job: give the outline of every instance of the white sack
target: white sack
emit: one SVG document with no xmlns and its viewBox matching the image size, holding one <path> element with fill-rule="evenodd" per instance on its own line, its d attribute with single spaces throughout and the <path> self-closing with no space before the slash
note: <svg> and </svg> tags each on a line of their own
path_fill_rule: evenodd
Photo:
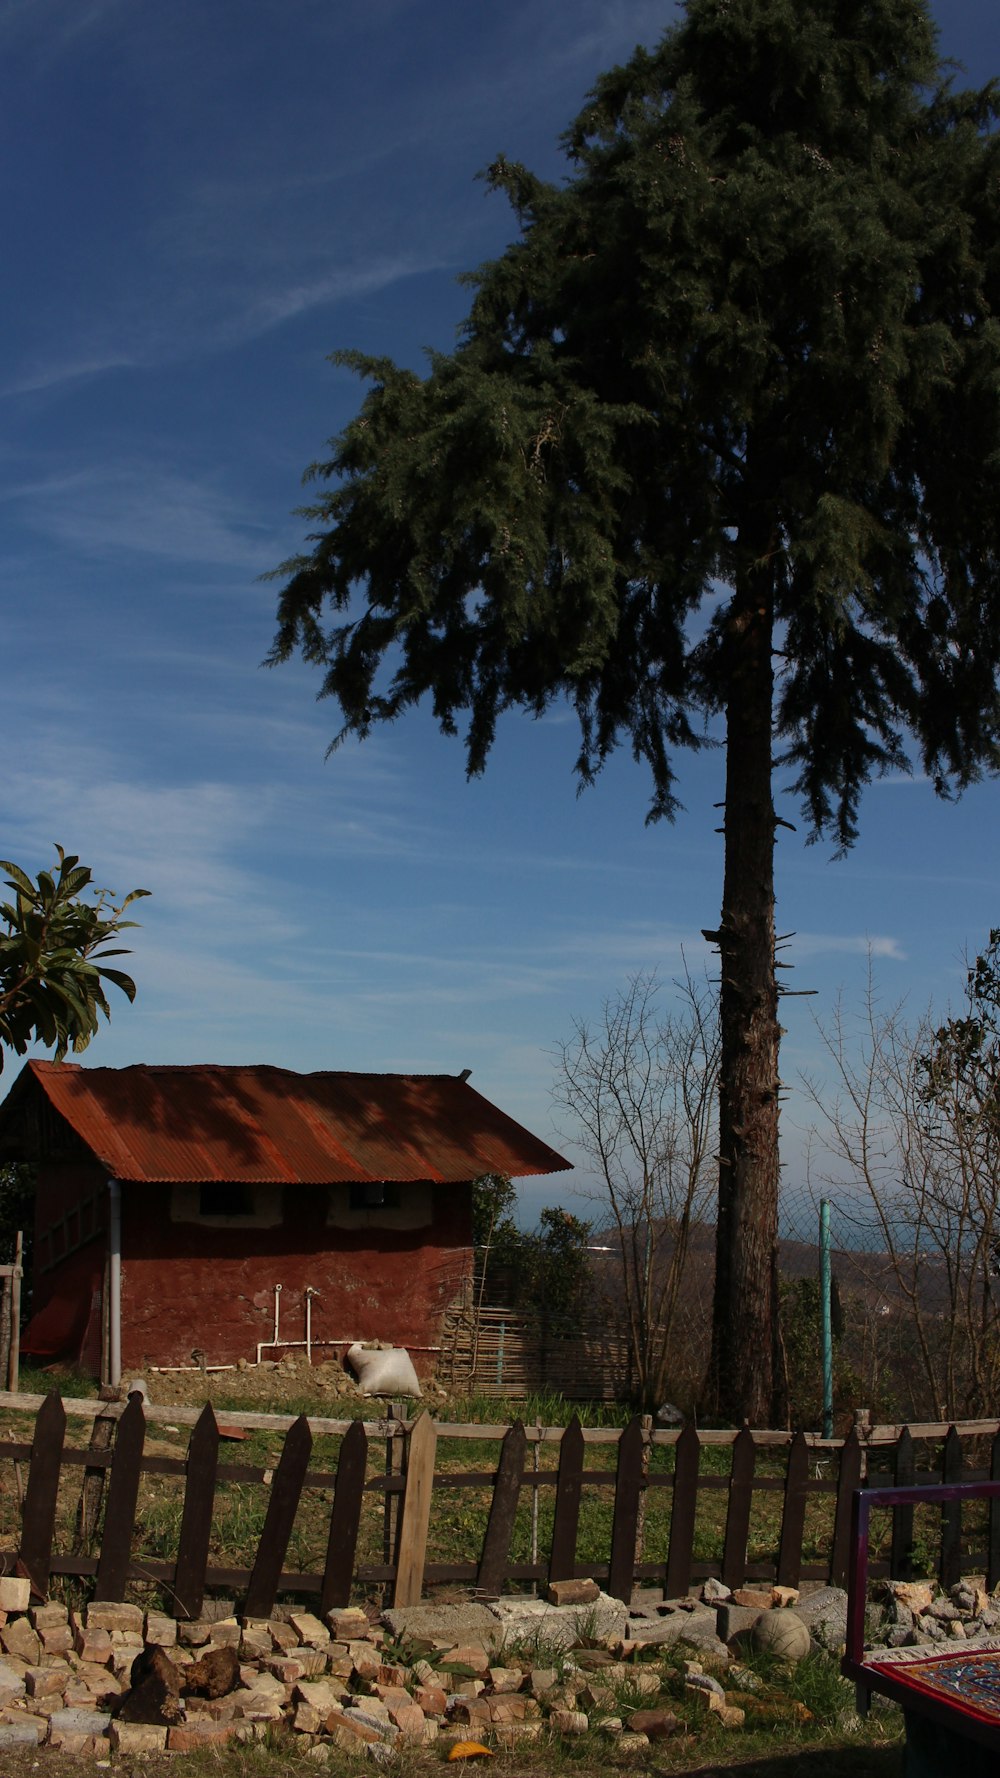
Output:
<svg viewBox="0 0 1000 1778">
<path fill-rule="evenodd" d="M 419 1381 L 408 1353 L 403 1347 L 378 1350 L 366 1349 L 359 1341 L 348 1349 L 346 1356 L 365 1395 L 421 1397 Z"/>
</svg>

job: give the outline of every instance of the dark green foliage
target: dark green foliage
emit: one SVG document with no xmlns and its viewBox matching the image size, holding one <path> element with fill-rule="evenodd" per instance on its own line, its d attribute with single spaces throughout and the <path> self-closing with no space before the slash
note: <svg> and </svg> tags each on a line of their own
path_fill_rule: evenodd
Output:
<svg viewBox="0 0 1000 1778">
<path fill-rule="evenodd" d="M 0 861 L 15 899 L 0 906 L 0 1069 L 5 1046 L 22 1055 L 34 1041 L 52 1049 L 58 1061 L 70 1050 L 81 1052 L 98 1030 L 100 1015 L 111 1018 L 103 984 L 111 983 L 134 1001 L 135 982 L 120 969 L 107 967 L 107 958 L 128 954 L 125 948 L 108 943 L 136 923 L 122 918 L 125 908 L 149 892 L 136 889 L 114 906 L 112 891 L 93 891 L 93 900 L 82 899 L 92 885 L 92 871 L 57 846 L 59 868 L 56 875 L 41 870 L 37 882 L 10 861 Z"/>
<path fill-rule="evenodd" d="M 551 1315 L 566 1317 L 579 1313 L 592 1289 L 587 1247 L 592 1225 L 558 1206 L 547 1206 L 541 1212 L 538 1240 L 535 1294 L 540 1306 Z"/>
<path fill-rule="evenodd" d="M 573 177 L 558 188 L 499 158 L 487 180 L 510 197 L 523 233 L 503 257 L 474 274 L 472 310 L 457 351 L 432 357 L 428 378 L 358 354 L 337 354 L 373 385 L 360 412 L 313 473 L 334 484 L 307 513 L 321 526 L 312 554 L 290 564 L 273 659 L 303 647 L 359 734 L 428 694 L 446 731 L 467 710 L 469 770 L 482 770 L 499 711 L 514 703 L 539 712 L 561 693 L 575 700 L 584 736 L 577 768 L 588 779 L 624 733 L 654 771 L 654 814 L 674 803 L 668 746 L 700 743 L 692 713 L 723 704 L 729 675 L 717 582 L 736 584 L 745 521 L 758 511 L 773 559 L 777 622 L 783 626 L 778 724 L 813 823 L 851 841 L 860 789 L 872 771 L 904 763 L 901 723 L 918 735 L 925 765 L 939 783 L 964 783 L 997 758 L 996 631 L 997 513 L 994 491 L 1000 425 L 996 144 L 985 135 L 997 112 L 996 92 L 956 93 L 940 88 L 933 29 L 923 0 L 691 0 L 683 25 L 603 78 L 565 140 Z M 327 600 L 345 615 L 330 631 L 321 622 Z"/>
<path fill-rule="evenodd" d="M 484 1287 L 484 1300 L 491 1303 L 502 1302 L 527 1313 L 564 1318 L 581 1309 L 591 1284 L 587 1247 L 591 1225 L 558 1206 L 543 1207 L 537 1231 L 525 1231 L 517 1226 L 511 1213 L 516 1205 L 516 1189 L 505 1175 L 485 1175 L 473 1182 L 473 1239 Z"/>
<path fill-rule="evenodd" d="M 726 733 L 726 862 L 721 922 L 711 935 L 722 951 L 719 1241 L 710 1406 L 735 1418 L 772 1413 L 779 1031 L 774 970 L 772 759 L 786 763 L 811 828 L 846 848 L 855 837 L 860 793 L 874 773 L 907 767 L 911 748 L 943 794 L 1000 765 L 1000 320 L 1000 97 L 947 85 L 926 0 L 688 0 L 680 26 L 602 78 L 565 138 L 570 178 L 552 186 L 500 157 L 486 180 L 510 199 L 521 233 L 502 257 L 470 276 L 471 309 L 455 352 L 431 355 L 426 377 L 362 354 L 338 354 L 370 384 L 360 410 L 312 473 L 326 485 L 310 508 L 312 550 L 286 565 L 272 662 L 299 651 L 321 667 L 348 734 L 363 735 L 427 697 L 446 734 L 465 722 L 468 771 L 481 772 L 504 710 L 538 713 L 566 697 L 579 717 L 578 775 L 587 784 L 621 742 L 652 771 L 651 817 L 676 809 L 674 752 Z"/>
<path fill-rule="evenodd" d="M 512 1213 L 516 1207 L 517 1191 L 509 1176 L 501 1174 L 484 1174 L 473 1180 L 471 1187 L 472 1221 L 472 1238 L 474 1247 L 479 1249 L 491 1244 L 500 1226 L 513 1225 Z"/>
<path fill-rule="evenodd" d="M 813 1276 L 781 1279 L 781 1319 L 787 1380 L 790 1422 L 796 1428 L 818 1428 L 822 1422 L 821 1302 L 819 1279 Z M 834 1406 L 837 1413 L 851 1409 L 856 1403 L 859 1379 L 844 1358 L 841 1347 L 844 1330 L 844 1317 L 837 1281 L 833 1278 L 831 1293 L 831 1312 L 833 1343 Z"/>
<path fill-rule="evenodd" d="M 33 1265 L 34 1216 L 36 1180 L 34 1168 L 24 1164 L 0 1164 L 0 1263 L 14 1263 L 17 1231 L 23 1233 L 22 1267 L 22 1319 L 27 1320 L 30 1310 L 30 1299 Z"/>
<path fill-rule="evenodd" d="M 935 1031 L 933 1048 L 920 1058 L 921 1097 L 932 1119 L 936 1110 L 947 1107 L 952 1117 L 959 1117 L 965 1131 L 994 1149 L 1000 1134 L 1000 929 L 991 929 L 987 948 L 977 956 L 967 975 L 965 1014 L 951 1017 Z"/>
<path fill-rule="evenodd" d="M 920 1105 L 927 1132 L 943 1146 L 949 1146 L 960 1160 L 958 1172 L 963 1181 L 975 1180 L 975 1191 L 967 1194 L 972 1218 L 986 1240 L 981 1259 L 991 1278 L 1000 1273 L 1000 1237 L 996 1226 L 997 1198 L 1000 1187 L 1000 929 L 991 929 L 987 947 L 977 956 L 967 975 L 965 1010 L 936 1029 L 932 1047 L 917 1059 Z"/>
</svg>

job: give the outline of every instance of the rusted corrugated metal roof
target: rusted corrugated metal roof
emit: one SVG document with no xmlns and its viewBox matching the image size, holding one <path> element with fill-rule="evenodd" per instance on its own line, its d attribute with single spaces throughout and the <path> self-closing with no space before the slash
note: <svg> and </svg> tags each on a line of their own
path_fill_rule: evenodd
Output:
<svg viewBox="0 0 1000 1778">
<path fill-rule="evenodd" d="M 0 1134 L 27 1110 L 24 1096 L 38 1089 L 113 1177 L 132 1182 L 264 1182 L 308 1185 L 341 1182 L 427 1180 L 458 1183 L 491 1171 L 523 1177 L 566 1169 L 570 1164 L 456 1076 L 371 1074 L 324 1071 L 304 1075 L 270 1066 L 132 1066 L 119 1070 L 31 1060 L 0 1110 Z"/>
</svg>

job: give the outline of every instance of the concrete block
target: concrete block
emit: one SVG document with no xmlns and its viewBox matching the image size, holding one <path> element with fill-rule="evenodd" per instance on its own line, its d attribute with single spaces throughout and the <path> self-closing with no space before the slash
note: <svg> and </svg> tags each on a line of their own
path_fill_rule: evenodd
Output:
<svg viewBox="0 0 1000 1778">
<path fill-rule="evenodd" d="M 142 1640 L 144 1615 L 141 1607 L 124 1602 L 89 1603 L 86 1609 L 85 1622 L 88 1629 L 101 1629 L 128 1633 L 137 1639 Z"/>
<path fill-rule="evenodd" d="M 109 1728 L 109 1739 L 112 1747 L 116 1752 L 138 1754 L 166 1750 L 168 1731 L 167 1726 L 124 1722 L 112 1719 Z"/>
</svg>

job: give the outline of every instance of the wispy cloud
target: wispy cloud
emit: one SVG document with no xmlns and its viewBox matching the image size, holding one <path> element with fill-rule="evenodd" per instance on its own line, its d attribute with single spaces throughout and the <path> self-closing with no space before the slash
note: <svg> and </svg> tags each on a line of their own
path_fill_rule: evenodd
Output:
<svg viewBox="0 0 1000 1778">
<path fill-rule="evenodd" d="M 123 552 L 181 562 L 199 562 L 261 572 L 274 562 L 274 540 L 231 495 L 205 482 L 150 464 L 111 464 L 66 471 L 6 486 L 0 497 L 8 506 L 17 507 L 28 525 L 72 547 L 75 552 L 101 556 Z"/>
<path fill-rule="evenodd" d="M 0 388 L 0 398 L 46 392 L 73 383 L 78 383 L 93 379 L 115 370 L 135 368 L 138 361 L 134 356 L 115 350 L 78 357 L 62 358 L 54 357 L 50 360 L 25 369 Z"/>
<path fill-rule="evenodd" d="M 845 935 L 798 932 L 790 943 L 789 958 L 813 958 L 826 955 L 867 956 L 877 959 L 905 962 L 908 955 L 894 936 L 874 934 Z"/>
<path fill-rule="evenodd" d="M 338 268 L 318 277 L 277 284 L 257 291 L 242 307 L 236 306 L 217 323 L 214 344 L 233 345 L 251 340 L 310 310 L 381 291 L 409 278 L 442 269 L 447 262 L 439 256 L 412 254 L 381 258 L 351 267 Z"/>
<path fill-rule="evenodd" d="M 0 400 L 46 396 L 123 371 L 143 372 L 195 361 L 245 345 L 306 314 L 383 292 L 406 280 L 446 268 L 452 260 L 438 248 L 413 245 L 388 254 L 377 248 L 356 250 L 347 261 L 330 246 L 320 257 L 290 242 L 286 253 L 275 253 L 272 264 L 255 248 L 261 233 L 253 219 L 254 192 L 247 191 L 247 211 L 238 227 L 232 214 L 205 229 L 218 251 L 218 235 L 229 230 L 230 250 L 216 267 L 199 263 L 193 238 L 186 238 L 184 216 L 175 220 L 176 245 L 154 246 L 145 275 L 136 272 L 133 291 L 115 291 L 99 315 L 71 317 L 72 343 L 37 349 L 0 384 Z"/>
</svg>

